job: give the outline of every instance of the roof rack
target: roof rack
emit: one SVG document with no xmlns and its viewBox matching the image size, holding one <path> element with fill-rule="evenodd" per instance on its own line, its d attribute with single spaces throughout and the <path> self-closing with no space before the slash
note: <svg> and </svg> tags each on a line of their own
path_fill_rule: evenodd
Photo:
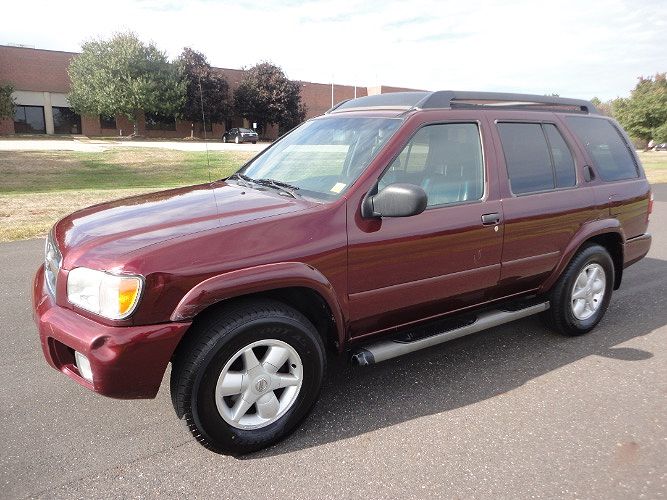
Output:
<svg viewBox="0 0 667 500">
<path fill-rule="evenodd" d="M 491 92 L 457 91 L 446 91 L 430 92 L 401 92 L 375 95 L 342 101 L 330 109 L 326 113 L 367 110 L 371 109 L 400 110 L 406 111 L 414 109 L 461 109 L 494 108 L 583 113 L 592 114 L 598 114 L 596 107 L 589 101 L 585 100 L 537 95 Z"/>
</svg>

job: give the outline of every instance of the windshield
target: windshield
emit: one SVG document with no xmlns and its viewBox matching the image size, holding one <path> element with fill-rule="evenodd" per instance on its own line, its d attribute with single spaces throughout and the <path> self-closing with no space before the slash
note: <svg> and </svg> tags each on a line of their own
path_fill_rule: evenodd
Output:
<svg viewBox="0 0 667 500">
<path fill-rule="evenodd" d="M 273 145 L 261 155 L 237 172 L 248 180 L 271 180 L 298 191 L 298 194 L 328 200 L 337 198 L 356 180 L 380 149 L 401 124 L 401 119 L 345 117 L 327 117 L 306 122 Z"/>
</svg>

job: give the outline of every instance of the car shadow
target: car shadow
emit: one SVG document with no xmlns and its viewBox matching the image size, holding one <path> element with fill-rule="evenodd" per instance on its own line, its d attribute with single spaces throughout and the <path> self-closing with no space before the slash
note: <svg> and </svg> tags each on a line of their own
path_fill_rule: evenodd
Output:
<svg viewBox="0 0 667 500">
<path fill-rule="evenodd" d="M 356 367 L 348 363 L 349 357 L 330 357 L 327 379 L 320 398 L 313 412 L 289 438 L 271 448 L 243 457 L 249 460 L 288 453 L 356 436 L 424 416 L 441 413 L 480 402 L 507 392 L 549 372 L 592 355 L 628 362 L 642 361 L 653 357 L 651 352 L 619 345 L 647 334 L 667 323 L 667 261 L 647 258 L 632 267 L 632 272 L 627 272 L 621 289 L 615 292 L 609 310 L 600 325 L 590 334 L 578 337 L 567 337 L 556 334 L 544 327 L 538 317 L 529 318 L 368 367 Z"/>
</svg>

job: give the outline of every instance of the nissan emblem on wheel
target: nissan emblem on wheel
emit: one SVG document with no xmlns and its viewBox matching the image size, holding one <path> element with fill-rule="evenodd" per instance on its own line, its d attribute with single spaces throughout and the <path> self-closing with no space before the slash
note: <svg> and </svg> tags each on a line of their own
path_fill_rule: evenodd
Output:
<svg viewBox="0 0 667 500">
<path fill-rule="evenodd" d="M 212 182 L 100 204 L 69 215 L 54 225 L 47 238 L 44 261 L 33 282 L 34 313 L 45 359 L 54 368 L 89 390 L 114 398 L 155 398 L 169 364 L 171 396 L 176 413 L 200 444 L 216 452 L 240 456 L 267 447 L 293 432 L 316 404 L 326 373 L 328 355 L 340 355 L 364 367 L 538 313 L 552 329 L 570 337 L 589 333 L 601 321 L 626 268 L 646 256 L 652 242 L 648 227 L 653 198 L 642 167 L 623 128 L 587 101 L 547 96 L 478 92 L 437 91 L 373 95 L 341 102 L 321 116 L 308 120 L 271 145 L 229 177 Z M 233 127 L 223 135 L 223 142 L 257 142 L 255 130 Z"/>
</svg>

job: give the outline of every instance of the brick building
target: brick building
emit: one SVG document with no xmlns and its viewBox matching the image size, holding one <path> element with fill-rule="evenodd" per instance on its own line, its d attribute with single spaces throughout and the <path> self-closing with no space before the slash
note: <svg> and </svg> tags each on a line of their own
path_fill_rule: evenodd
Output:
<svg viewBox="0 0 667 500">
<path fill-rule="evenodd" d="M 13 94 L 17 105 L 14 119 L 0 119 L 0 135 L 25 134 L 53 134 L 97 136 L 129 135 L 134 127 L 125 117 L 78 116 L 69 106 L 67 96 L 70 86 L 67 70 L 70 60 L 77 53 L 0 45 L 0 84 L 12 84 L 15 90 Z M 141 136 L 167 138 L 181 138 L 190 136 L 192 125 L 189 121 L 170 120 L 146 114 L 138 120 L 138 132 Z M 322 114 L 332 106 L 332 85 L 301 81 L 301 96 L 307 110 L 307 118 Z M 333 98 L 335 103 L 350 98 L 389 92 L 411 90 L 394 87 L 357 87 L 342 85 L 333 85 Z M 252 125 L 240 117 L 231 117 L 224 123 L 214 123 L 207 133 L 209 137 L 221 138 L 226 128 Z M 223 68 L 215 68 L 227 79 L 232 95 L 242 80 L 243 70 Z M 269 127 L 265 134 L 270 138 L 277 137 L 277 127 Z M 195 127 L 194 134 L 199 137 L 203 136 L 203 132 Z"/>
</svg>

